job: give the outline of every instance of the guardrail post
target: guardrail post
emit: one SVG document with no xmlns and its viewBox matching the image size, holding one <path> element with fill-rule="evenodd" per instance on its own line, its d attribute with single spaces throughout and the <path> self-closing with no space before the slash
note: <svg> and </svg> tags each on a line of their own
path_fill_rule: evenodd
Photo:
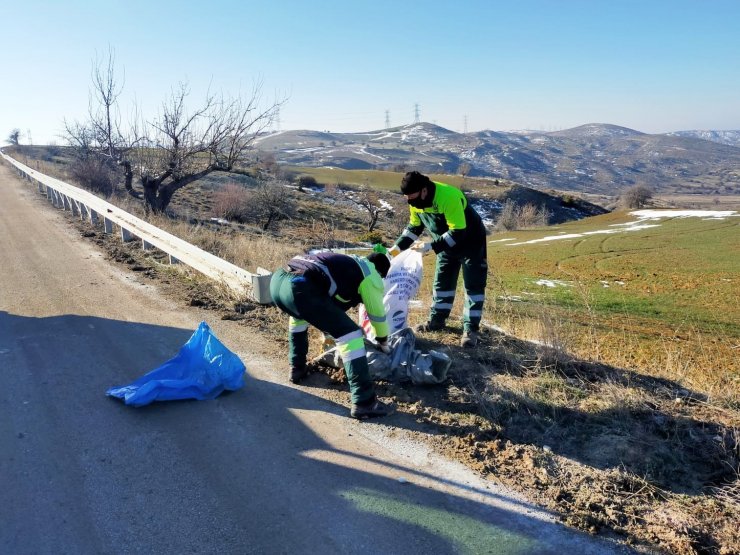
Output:
<svg viewBox="0 0 740 555">
<path fill-rule="evenodd" d="M 70 200 L 68 196 L 64 195 L 62 195 L 62 199 L 63 209 L 66 210 L 72 210 Z"/>
<path fill-rule="evenodd" d="M 152 244 L 143 239 L 142 240 L 142 249 L 146 251 L 151 250 L 154 248 Z"/>
<path fill-rule="evenodd" d="M 122 227 L 121 228 L 121 238 L 123 242 L 129 242 L 133 240 L 134 238 L 130 231 Z"/>
<path fill-rule="evenodd" d="M 271 304 L 273 302 L 270 291 L 270 284 L 272 273 L 267 270 L 257 267 L 257 274 L 252 274 L 251 280 L 252 284 L 252 294 L 256 302 L 263 304 Z"/>
<path fill-rule="evenodd" d="M 169 257 L 169 263 L 172 264 L 179 264 L 181 263 L 179 259 L 170 254 Z"/>
<path fill-rule="evenodd" d="M 90 224 L 94 226 L 98 224 L 98 216 L 97 212 L 93 210 L 89 210 L 90 216 Z"/>
<path fill-rule="evenodd" d="M 103 221 L 104 229 L 104 233 L 109 234 L 113 233 L 113 222 L 109 219 L 104 217 L 104 223 Z"/>
<path fill-rule="evenodd" d="M 73 216 L 77 216 L 79 213 L 79 202 L 74 199 L 70 199 L 71 201 L 70 203 Z"/>
</svg>

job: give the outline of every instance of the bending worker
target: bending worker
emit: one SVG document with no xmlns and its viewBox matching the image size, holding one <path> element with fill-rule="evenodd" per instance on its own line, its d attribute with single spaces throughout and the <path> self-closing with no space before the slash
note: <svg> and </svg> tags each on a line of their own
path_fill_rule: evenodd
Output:
<svg viewBox="0 0 740 555">
<path fill-rule="evenodd" d="M 340 353 L 351 392 L 352 402 L 351 416 L 360 419 L 384 416 L 392 412 L 391 407 L 377 400 L 374 385 L 370 377 L 362 329 L 344 312 L 362 302 L 365 306 L 371 323 L 376 333 L 378 346 L 386 353 L 391 352 L 387 343 L 389 331 L 383 302 L 384 288 L 383 280 L 390 266 L 388 256 L 374 252 L 366 258 L 329 252 L 322 252 L 314 255 L 296 256 L 289 261 L 286 267 L 277 270 L 271 278 L 270 291 L 275 304 L 289 316 L 289 356 L 291 367 L 289 380 L 298 384 L 307 374 L 306 358 L 308 351 L 308 324 L 312 325 L 334 338 Z"/>
<path fill-rule="evenodd" d="M 447 184 L 432 181 L 426 176 L 416 171 L 405 173 L 400 189 L 409 204 L 410 217 L 408 225 L 389 252 L 394 255 L 411 247 L 423 253 L 433 249 L 437 256 L 433 290 L 433 300 L 428 321 L 416 327 L 416 331 L 425 332 L 443 329 L 448 318 L 454 301 L 459 274 L 462 267 L 466 301 L 463 317 L 464 332 L 461 341 L 462 347 L 474 347 L 478 341 L 487 277 L 486 230 L 479 215 L 470 205 L 462 191 Z M 416 242 L 426 227 L 432 236 L 432 242 Z"/>
</svg>

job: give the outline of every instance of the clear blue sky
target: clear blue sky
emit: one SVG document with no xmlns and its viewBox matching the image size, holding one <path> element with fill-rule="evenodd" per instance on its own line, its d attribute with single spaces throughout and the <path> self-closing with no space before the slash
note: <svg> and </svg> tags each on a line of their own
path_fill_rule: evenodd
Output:
<svg viewBox="0 0 740 555">
<path fill-rule="evenodd" d="M 616 124 L 652 133 L 691 129 L 740 129 L 740 0 L 492 0 L 474 1 L 358 0 L 162 1 L 0 0 L 0 35 L 3 45 L 0 93 L 0 144 L 16 126 L 37 144 L 57 140 L 64 119 L 82 119 L 85 114 L 93 59 L 113 48 L 126 84 L 121 104 L 125 115 L 135 99 L 143 112 L 152 116 L 173 85 L 185 80 L 191 85 L 193 102 L 200 100 L 208 86 L 225 92 L 250 91 L 255 79 L 261 79 L 268 101 L 276 94 L 290 97 L 281 114 L 281 129 L 311 129 L 341 132 L 383 129 L 387 109 L 392 126 L 413 122 L 416 102 L 422 119 L 458 131 L 468 130 L 559 129 L 595 122 Z"/>
</svg>

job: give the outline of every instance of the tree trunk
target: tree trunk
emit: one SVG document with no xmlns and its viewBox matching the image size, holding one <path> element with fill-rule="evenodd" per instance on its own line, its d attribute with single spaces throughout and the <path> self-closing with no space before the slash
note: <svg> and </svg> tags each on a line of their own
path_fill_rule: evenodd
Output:
<svg viewBox="0 0 740 555">
<path fill-rule="evenodd" d="M 144 190 L 144 196 L 145 206 L 147 213 L 151 211 L 156 214 L 162 211 L 158 193 L 159 193 L 160 180 L 158 179 L 147 176 L 143 176 L 141 179 L 142 186 Z"/>
<path fill-rule="evenodd" d="M 370 213 L 370 220 L 368 226 L 368 232 L 372 232 L 377 224 L 379 216 L 379 211 L 374 211 Z"/>
<path fill-rule="evenodd" d="M 275 216 L 272 212 L 268 216 L 266 223 L 263 225 L 262 230 L 263 231 L 267 231 Z"/>
<path fill-rule="evenodd" d="M 166 210 L 175 192 L 189 184 L 217 170 L 213 167 L 209 167 L 202 171 L 195 174 L 188 175 L 176 180 L 173 180 L 166 184 L 162 184 L 167 178 L 171 176 L 171 172 L 167 172 L 162 176 L 155 178 L 148 176 L 143 176 L 141 180 L 144 191 L 144 197 L 147 211 L 151 210 L 155 214 L 162 213 Z"/>
</svg>

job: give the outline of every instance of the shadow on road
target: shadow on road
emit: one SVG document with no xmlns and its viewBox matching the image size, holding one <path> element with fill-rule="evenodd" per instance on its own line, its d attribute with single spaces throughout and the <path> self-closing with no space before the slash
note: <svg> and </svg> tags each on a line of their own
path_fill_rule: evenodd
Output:
<svg viewBox="0 0 740 555">
<path fill-rule="evenodd" d="M 104 395 L 107 388 L 130 381 L 172 357 L 194 330 L 71 315 L 32 319 L 0 310 L 0 432 L 3 436 L 0 483 L 6 502 L 1 504 L 0 551 L 7 552 L 397 553 L 613 553 L 613 547 L 545 519 L 532 506 L 441 476 L 432 476 L 397 461 L 383 461 L 385 450 L 372 457 L 331 446 L 307 425 L 315 419 L 336 422 L 347 416 L 347 409 L 298 389 L 256 379 L 247 375 L 245 388 L 210 401 L 167 402 L 134 409 Z M 338 440 L 348 435 L 343 426 L 335 428 Z"/>
</svg>

